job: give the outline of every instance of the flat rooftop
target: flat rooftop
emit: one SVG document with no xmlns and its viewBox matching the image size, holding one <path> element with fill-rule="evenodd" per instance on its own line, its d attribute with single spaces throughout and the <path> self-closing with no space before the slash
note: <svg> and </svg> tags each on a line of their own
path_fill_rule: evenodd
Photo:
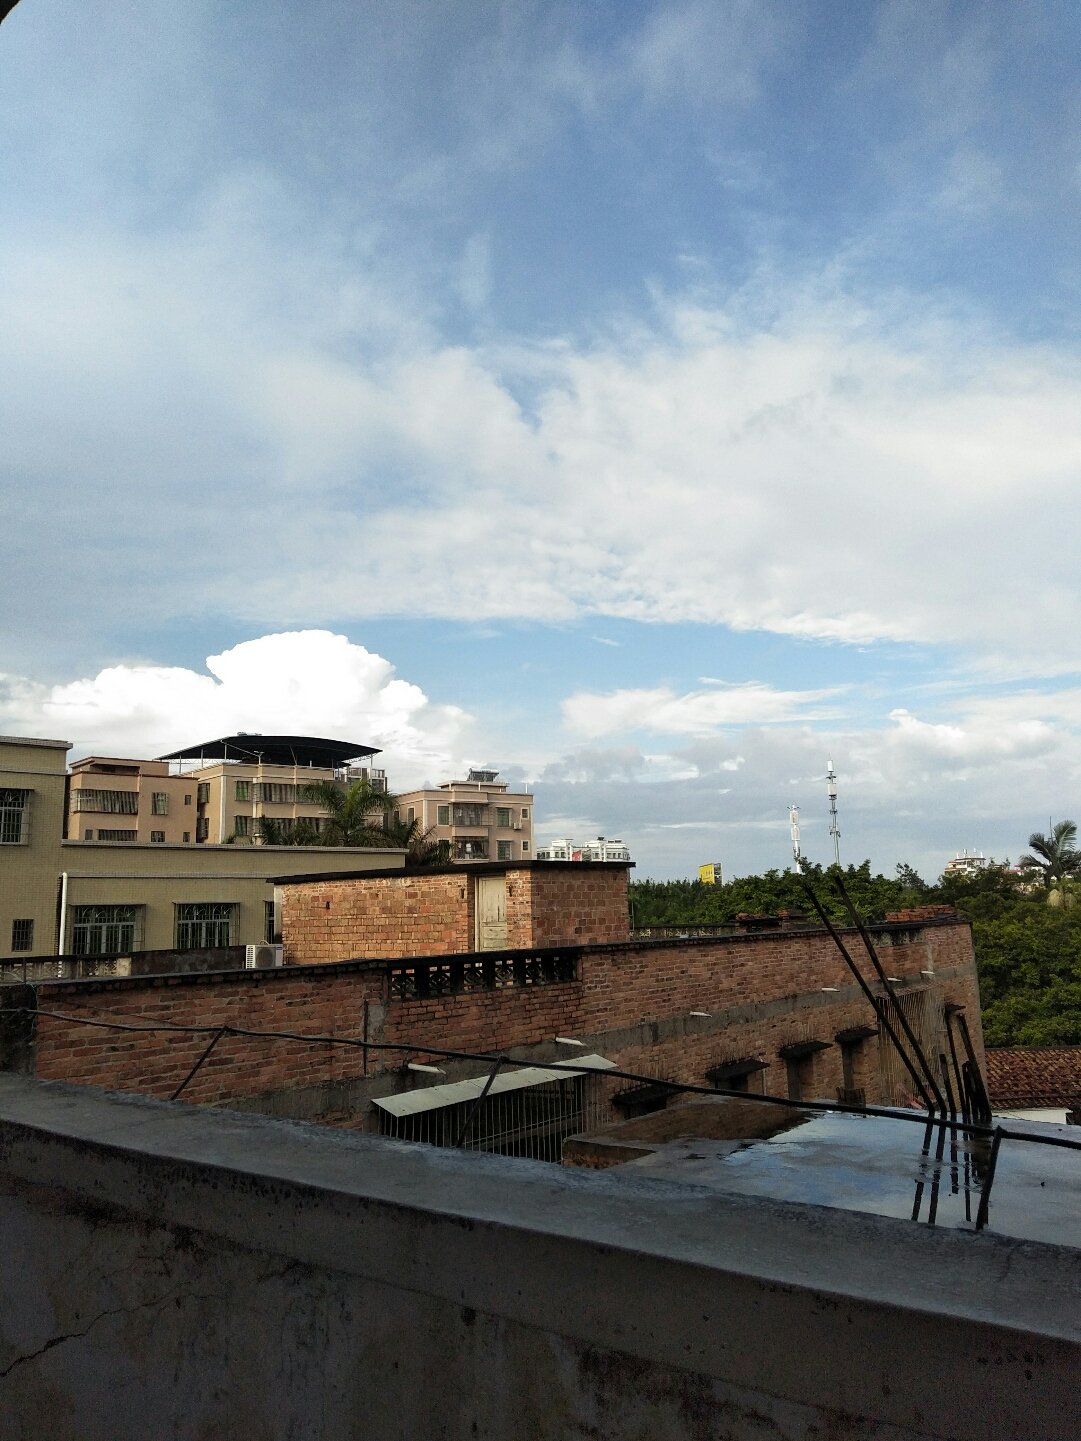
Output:
<svg viewBox="0 0 1081 1441">
<path fill-rule="evenodd" d="M 939 1129 L 934 1127 L 925 1154 L 926 1127 L 901 1118 L 809 1112 L 769 1136 L 716 1140 L 691 1135 L 660 1141 L 648 1154 L 611 1169 L 610 1175 L 678 1181 L 732 1195 L 753 1196 L 928 1223 L 947 1228 L 974 1230 L 990 1156 L 990 1139 L 947 1133 L 938 1159 Z M 1081 1152 L 1006 1138 L 1000 1145 L 989 1204 L 987 1232 L 1081 1249 Z M 1011 1120 L 1008 1131 L 1081 1140 L 1079 1127 Z"/>
</svg>

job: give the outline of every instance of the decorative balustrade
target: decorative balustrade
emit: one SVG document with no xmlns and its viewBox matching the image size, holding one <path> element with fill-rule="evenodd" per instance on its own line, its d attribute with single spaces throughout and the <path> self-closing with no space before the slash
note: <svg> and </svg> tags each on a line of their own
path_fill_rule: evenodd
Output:
<svg viewBox="0 0 1081 1441">
<path fill-rule="evenodd" d="M 389 994 L 392 1000 L 426 999 L 474 992 L 574 982 L 578 979 L 578 949 L 526 953 L 513 951 L 478 953 L 440 958 L 406 959 L 388 962 Z"/>
</svg>

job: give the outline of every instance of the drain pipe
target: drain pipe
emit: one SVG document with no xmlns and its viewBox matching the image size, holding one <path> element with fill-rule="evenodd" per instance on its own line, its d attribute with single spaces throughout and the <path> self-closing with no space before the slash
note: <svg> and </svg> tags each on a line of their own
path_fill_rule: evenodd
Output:
<svg viewBox="0 0 1081 1441">
<path fill-rule="evenodd" d="M 67 903 L 68 899 L 68 872 L 64 871 L 61 875 L 61 885 L 59 919 L 59 930 L 57 950 L 57 956 L 63 956 L 66 928 Z"/>
</svg>

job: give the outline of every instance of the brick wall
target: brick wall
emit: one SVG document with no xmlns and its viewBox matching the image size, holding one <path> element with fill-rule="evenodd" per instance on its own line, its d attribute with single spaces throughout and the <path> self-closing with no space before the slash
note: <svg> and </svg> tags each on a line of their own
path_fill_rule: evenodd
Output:
<svg viewBox="0 0 1081 1441">
<path fill-rule="evenodd" d="M 282 929 L 285 965 L 316 964 L 357 957 L 391 958 L 468 952 L 473 948 L 473 877 L 463 868 L 450 872 L 322 880 L 283 886 Z"/>
<path fill-rule="evenodd" d="M 428 1047 L 502 1054 L 514 1048 L 547 1047 L 547 1058 L 573 1059 L 573 1051 L 551 1048 L 556 1034 L 580 1039 L 625 1069 L 701 1085 L 712 1066 L 756 1055 L 770 1064 L 751 1084 L 775 1096 L 787 1094 L 782 1045 L 815 1038 L 832 1043 L 804 1064 L 805 1095 L 833 1096 L 842 1083 L 841 1050 L 832 1040 L 841 1029 L 873 1023 L 874 1015 L 824 933 L 772 934 L 585 947 L 578 954 L 578 980 L 408 1000 L 390 1000 L 386 970 L 375 961 L 203 975 L 44 983 L 38 987 L 39 1010 L 146 1026 L 157 1024 L 283 1030 L 410 1044 L 412 1059 L 425 1060 Z M 31 1047 L 10 1046 L 5 1062 L 0 1034 L 0 1066 L 30 1066 L 38 1076 L 168 1097 L 207 1046 L 207 1035 L 117 1033 L 40 1015 Z M 314 1043 L 226 1037 L 220 1041 L 184 1096 L 193 1102 L 228 1103 L 296 1088 L 382 1076 L 381 1091 L 406 1058 L 392 1053 L 368 1053 Z M 903 944 L 883 947 L 890 974 L 902 977 L 901 990 L 927 986 L 937 1007 L 948 1001 L 965 1006 L 975 1045 L 982 1056 L 978 992 L 968 923 L 939 918 L 914 931 L 907 927 Z M 868 1102 L 881 1099 L 879 1040 L 873 1037 L 855 1052 L 855 1085 L 865 1087 Z"/>
<path fill-rule="evenodd" d="M 507 915 L 507 947 L 524 949 L 569 944 L 590 944 L 629 939 L 628 867 L 615 865 L 535 863 L 521 866 L 466 868 L 410 874 L 333 878 L 287 884 L 283 887 L 282 930 L 286 964 L 313 964 L 355 957 L 402 957 L 468 953 L 474 946 L 475 883 L 478 875 L 505 876 Z"/>
<path fill-rule="evenodd" d="M 1081 1046 L 1059 1047 L 993 1048 L 987 1051 L 988 1089 L 993 1106 L 1006 1109 L 1074 1108 L 1081 1099 Z"/>
</svg>

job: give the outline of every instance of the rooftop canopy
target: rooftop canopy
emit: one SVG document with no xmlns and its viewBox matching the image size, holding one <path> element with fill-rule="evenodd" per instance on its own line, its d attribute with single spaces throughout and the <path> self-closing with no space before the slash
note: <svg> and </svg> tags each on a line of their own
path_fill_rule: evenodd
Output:
<svg viewBox="0 0 1081 1441">
<path fill-rule="evenodd" d="M 351 760 L 378 754 L 380 749 L 354 742 L 304 736 L 240 733 L 179 749 L 157 758 L 161 760 L 222 760 L 281 765 L 341 767 Z"/>
</svg>

